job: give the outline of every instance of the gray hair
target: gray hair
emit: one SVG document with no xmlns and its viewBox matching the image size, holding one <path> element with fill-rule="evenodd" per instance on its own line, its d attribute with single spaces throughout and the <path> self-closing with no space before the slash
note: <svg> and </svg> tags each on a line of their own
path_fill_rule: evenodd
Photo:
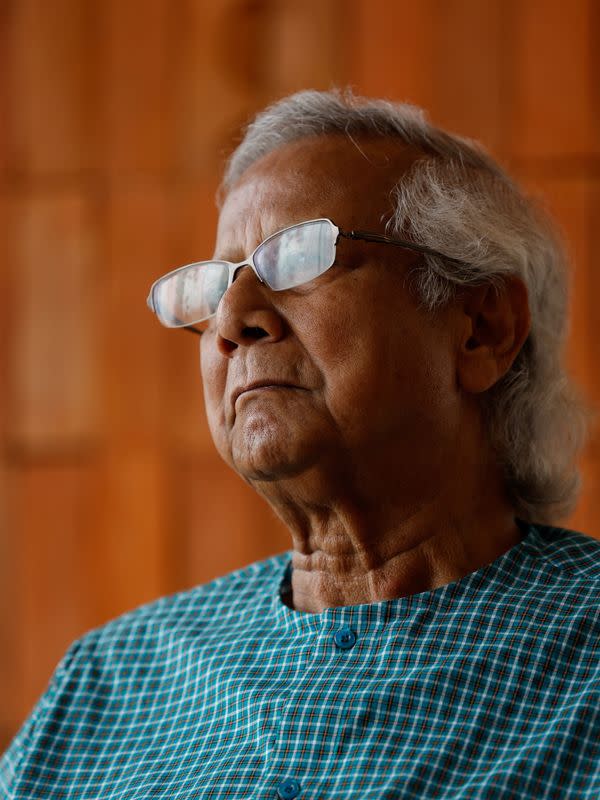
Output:
<svg viewBox="0 0 600 800">
<path fill-rule="evenodd" d="M 499 288 L 504 274 L 520 276 L 528 290 L 532 330 L 508 373 L 481 397 L 487 434 L 502 467 L 509 498 L 520 519 L 550 524 L 572 512 L 581 487 L 576 459 L 586 440 L 593 413 L 569 378 L 561 364 L 567 332 L 568 264 L 563 245 L 548 217 L 524 193 L 478 143 L 440 130 L 428 122 L 423 112 L 414 106 L 356 97 L 350 92 L 333 92 L 302 91 L 280 101 L 258 114 L 228 162 L 220 191 L 222 198 L 251 164 L 278 147 L 305 137 L 333 133 L 391 137 L 424 152 L 394 187 L 392 215 L 387 227 L 390 234 L 406 237 L 468 264 L 464 268 L 438 257 L 425 256 L 412 275 L 412 285 L 423 306 L 432 312 L 448 304 L 461 286 L 490 283 Z"/>
</svg>

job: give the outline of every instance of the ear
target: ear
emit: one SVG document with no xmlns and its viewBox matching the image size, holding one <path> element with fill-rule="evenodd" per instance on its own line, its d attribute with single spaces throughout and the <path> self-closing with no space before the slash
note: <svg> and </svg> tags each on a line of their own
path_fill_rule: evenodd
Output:
<svg viewBox="0 0 600 800">
<path fill-rule="evenodd" d="M 457 365 L 457 377 L 459 386 L 469 393 L 481 393 L 493 386 L 510 368 L 528 336 L 531 323 L 526 285 L 520 278 L 511 275 L 504 277 L 500 288 L 489 284 L 465 289 L 460 298 L 459 310 L 461 317 L 461 329 Z"/>
</svg>

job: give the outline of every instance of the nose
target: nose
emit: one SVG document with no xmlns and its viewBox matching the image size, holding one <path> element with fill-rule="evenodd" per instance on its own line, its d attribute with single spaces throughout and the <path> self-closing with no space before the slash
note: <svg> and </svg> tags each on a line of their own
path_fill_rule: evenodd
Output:
<svg viewBox="0 0 600 800">
<path fill-rule="evenodd" d="M 218 348 L 224 356 L 231 357 L 239 346 L 248 346 L 258 343 L 268 343 L 277 341 L 283 337 L 285 328 L 284 320 L 272 303 L 269 296 L 272 290 L 260 282 L 251 267 L 245 265 L 236 274 L 232 283 L 221 299 L 216 314 L 216 339 Z"/>
</svg>

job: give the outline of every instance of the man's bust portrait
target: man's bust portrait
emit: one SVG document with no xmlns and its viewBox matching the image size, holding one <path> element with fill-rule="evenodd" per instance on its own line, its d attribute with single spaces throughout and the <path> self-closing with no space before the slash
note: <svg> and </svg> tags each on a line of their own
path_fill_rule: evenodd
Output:
<svg viewBox="0 0 600 800">
<path fill-rule="evenodd" d="M 45 798 L 359 800 L 408 798 L 566 800 L 600 798 L 599 647 L 600 543 L 589 535 L 560 527 L 579 497 L 577 458 L 587 438 L 589 412 L 569 380 L 562 361 L 567 327 L 568 265 L 552 223 L 480 145 L 435 127 L 418 108 L 336 92 L 304 91 L 285 98 L 256 115 L 223 172 L 214 252 L 157 277 L 146 302 L 161 324 L 197 335 L 206 412 L 215 447 L 224 461 L 270 505 L 289 531 L 289 550 L 183 592 L 146 604 L 80 637 L 65 654 L 46 692 L 0 762 L 0 794 L 12 800 Z"/>
</svg>

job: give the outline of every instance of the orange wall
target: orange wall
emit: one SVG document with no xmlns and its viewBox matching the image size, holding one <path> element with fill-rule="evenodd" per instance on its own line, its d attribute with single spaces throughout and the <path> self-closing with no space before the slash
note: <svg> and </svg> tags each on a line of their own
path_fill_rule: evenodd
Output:
<svg viewBox="0 0 600 800">
<path fill-rule="evenodd" d="M 576 264 L 569 358 L 574 374 L 593 400 L 600 401 L 598 283 L 592 265 L 600 219 L 599 166 L 599 96 L 600 8 L 593 0 L 307 0 L 11 0 L 0 5 L 0 291 L 4 300 L 0 317 L 0 654 L 0 747 L 7 742 L 33 704 L 67 645 L 82 632 L 137 604 L 215 576 L 288 547 L 288 539 L 268 508 L 215 457 L 204 420 L 195 337 L 161 328 L 144 306 L 149 283 L 169 268 L 210 254 L 216 217 L 212 199 L 225 152 L 230 148 L 240 124 L 268 101 L 299 88 L 352 84 L 358 92 L 424 104 L 438 123 L 480 139 L 534 191 L 542 193 L 565 230 Z M 584 458 L 586 489 L 571 526 L 599 535 L 599 452 L 596 438 Z"/>
</svg>

